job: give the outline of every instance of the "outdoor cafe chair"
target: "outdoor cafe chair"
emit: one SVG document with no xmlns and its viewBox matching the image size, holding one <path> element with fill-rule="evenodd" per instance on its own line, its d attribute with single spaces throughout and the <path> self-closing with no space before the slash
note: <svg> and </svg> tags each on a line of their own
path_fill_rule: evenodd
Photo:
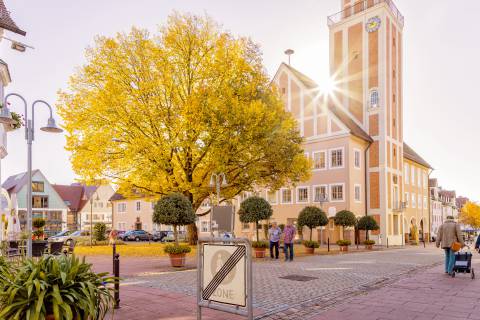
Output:
<svg viewBox="0 0 480 320">
<path fill-rule="evenodd" d="M 49 246 L 46 251 L 45 253 L 47 254 L 54 255 L 60 255 L 62 252 L 63 246 L 63 242 L 58 242 L 50 242 Z"/>
</svg>

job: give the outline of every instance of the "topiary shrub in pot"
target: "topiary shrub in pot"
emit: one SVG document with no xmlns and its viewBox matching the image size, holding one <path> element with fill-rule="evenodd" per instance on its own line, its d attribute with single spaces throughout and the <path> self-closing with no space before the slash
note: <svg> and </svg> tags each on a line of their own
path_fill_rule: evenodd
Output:
<svg viewBox="0 0 480 320">
<path fill-rule="evenodd" d="M 375 219 L 371 216 L 363 216 L 358 220 L 357 227 L 360 230 L 365 230 L 366 234 L 366 240 L 369 240 L 369 231 L 372 230 L 378 230 L 379 228 L 378 224 Z"/>
<path fill-rule="evenodd" d="M 165 253 L 169 254 L 172 268 L 173 267 L 184 267 L 185 265 L 185 258 L 186 254 L 191 252 L 191 247 L 187 245 L 181 245 L 169 244 L 165 246 L 164 251 Z"/>
<path fill-rule="evenodd" d="M 254 254 L 255 258 L 264 258 L 266 249 L 269 248 L 269 242 L 265 241 L 253 241 L 252 243 L 252 247 L 254 250 Z"/>
<path fill-rule="evenodd" d="M 196 216 L 191 203 L 184 195 L 178 193 L 174 193 L 163 197 L 155 204 L 154 211 L 152 218 L 153 223 L 168 225 L 173 225 L 174 233 L 174 244 L 177 248 L 176 249 L 170 248 L 168 252 L 165 248 L 165 252 L 169 254 L 172 267 L 184 267 L 185 263 L 185 256 L 188 251 L 178 244 L 178 226 L 187 225 L 191 224 L 195 222 Z"/>
<path fill-rule="evenodd" d="M 319 243 L 316 241 L 307 240 L 302 242 L 305 248 L 305 252 L 308 254 L 314 254 L 314 249 L 319 247 Z"/>
<path fill-rule="evenodd" d="M 313 206 L 308 206 L 303 208 L 299 214 L 297 222 L 299 229 L 302 229 L 305 225 L 310 229 L 310 233 L 309 242 L 312 242 L 312 235 L 315 228 L 320 226 L 324 226 L 328 224 L 328 219 L 326 215 L 320 208 Z M 307 251 L 313 251 L 310 253 L 313 253 L 315 247 L 308 247 L 306 245 Z M 308 242 L 303 242 L 304 244 Z"/>
<path fill-rule="evenodd" d="M 32 225 L 36 230 L 33 231 L 33 240 L 43 240 L 44 238 L 44 227 L 46 224 L 46 220 L 42 218 L 36 218 L 32 220 Z"/>
<path fill-rule="evenodd" d="M 91 269 L 91 264 L 85 263 L 84 258 L 81 262 L 76 256 L 44 256 L 37 260 L 27 259 L 20 262 L 15 268 L 0 264 L 0 319 L 56 319 L 60 320 L 79 319 L 99 320 L 105 318 L 107 313 L 113 306 L 113 289 L 109 284 L 113 283 L 114 278 L 105 276 L 109 273 L 96 274 Z"/>
<path fill-rule="evenodd" d="M 353 227 L 357 224 L 357 220 L 354 213 L 351 212 L 347 210 L 342 210 L 338 212 L 337 212 L 334 218 L 334 224 L 338 226 L 342 226 L 343 232 L 343 239 L 345 239 L 345 229 L 348 227 Z"/>
<path fill-rule="evenodd" d="M 272 215 L 273 211 L 269 202 L 261 197 L 253 196 L 246 199 L 241 203 L 240 208 L 238 212 L 241 223 L 250 223 L 254 222 L 256 227 L 256 240 L 257 246 L 251 246 L 254 250 L 255 257 L 260 258 L 265 257 L 265 251 L 268 246 L 267 242 L 265 247 L 259 240 L 259 221 L 269 219 Z"/>
<path fill-rule="evenodd" d="M 340 247 L 340 251 L 341 251 L 345 252 L 348 251 L 348 246 L 352 245 L 350 240 L 339 240 L 336 242 L 339 247 Z"/>
<path fill-rule="evenodd" d="M 369 250 L 373 250 L 373 246 L 375 243 L 375 241 L 373 240 L 366 240 L 363 242 L 365 246 L 365 249 Z"/>
</svg>

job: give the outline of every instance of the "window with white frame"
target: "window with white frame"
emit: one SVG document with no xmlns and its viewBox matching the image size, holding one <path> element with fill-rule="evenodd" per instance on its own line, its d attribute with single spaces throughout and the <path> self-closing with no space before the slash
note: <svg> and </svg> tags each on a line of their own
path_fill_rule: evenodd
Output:
<svg viewBox="0 0 480 320">
<path fill-rule="evenodd" d="M 377 108 L 379 105 L 379 93 L 377 89 L 372 89 L 370 92 L 370 108 Z"/>
<path fill-rule="evenodd" d="M 420 195 L 418 195 L 418 200 L 417 205 L 420 210 L 423 206 L 422 203 L 422 196 Z"/>
<path fill-rule="evenodd" d="M 326 169 L 326 151 L 315 151 L 317 152 L 313 152 L 313 156 L 314 168 L 315 170 L 319 170 Z"/>
<path fill-rule="evenodd" d="M 354 149 L 354 167 L 359 169 L 361 165 L 360 160 L 361 155 L 360 150 Z"/>
<path fill-rule="evenodd" d="M 418 169 L 417 167 L 417 186 L 420 187 L 422 182 L 422 172 L 419 167 Z"/>
<path fill-rule="evenodd" d="M 411 184 L 414 185 L 415 185 L 415 167 L 411 166 Z"/>
<path fill-rule="evenodd" d="M 290 189 L 282 189 L 281 192 L 281 202 L 284 204 L 288 204 L 292 203 L 292 190 Z"/>
<path fill-rule="evenodd" d="M 427 196 L 424 196 L 423 199 L 423 203 L 424 209 L 427 209 L 428 207 L 428 201 Z"/>
<path fill-rule="evenodd" d="M 331 200 L 334 201 L 343 201 L 344 199 L 344 185 L 342 184 L 333 184 L 331 185 L 330 186 L 330 190 Z"/>
<path fill-rule="evenodd" d="M 141 209 L 141 201 L 136 201 L 136 211 L 140 211 Z"/>
<path fill-rule="evenodd" d="M 327 195 L 328 197 L 327 190 L 327 185 L 318 185 L 320 186 L 315 186 L 313 187 L 314 193 L 314 202 L 323 202 L 327 200 Z"/>
<path fill-rule="evenodd" d="M 117 206 L 117 211 L 120 212 L 126 212 L 126 203 L 118 203 Z"/>
<path fill-rule="evenodd" d="M 361 200 L 361 186 L 359 184 L 355 184 L 354 187 L 354 197 L 355 201 L 360 202 Z"/>
<path fill-rule="evenodd" d="M 309 187 L 297 187 L 297 203 L 306 203 L 309 201 L 308 188 Z"/>
<path fill-rule="evenodd" d="M 123 231 L 127 230 L 126 229 L 126 223 L 124 222 L 118 222 L 118 230 Z"/>
<path fill-rule="evenodd" d="M 405 198 L 404 196 L 405 201 L 404 199 L 405 203 L 405 207 L 407 207 L 408 209 L 410 200 L 409 197 L 409 193 L 407 192 L 405 192 Z"/>
<path fill-rule="evenodd" d="M 416 195 L 412 193 L 411 196 L 411 207 L 414 208 L 416 207 Z"/>
<path fill-rule="evenodd" d="M 275 191 L 269 190 L 267 193 L 267 201 L 271 204 L 276 204 L 277 202 L 277 191 Z"/>
<path fill-rule="evenodd" d="M 343 166 L 343 148 L 337 148 L 339 149 L 334 149 L 330 150 L 330 168 L 342 168 Z"/>
<path fill-rule="evenodd" d="M 426 171 L 423 171 L 423 187 L 426 189 L 428 186 L 428 175 Z"/>
<path fill-rule="evenodd" d="M 208 232 L 208 226 L 209 222 L 207 221 L 202 221 L 201 224 L 201 231 L 204 232 Z"/>
<path fill-rule="evenodd" d="M 404 165 L 404 180 L 405 184 L 407 184 L 408 185 L 410 181 L 409 174 L 409 166 L 406 162 Z"/>
</svg>

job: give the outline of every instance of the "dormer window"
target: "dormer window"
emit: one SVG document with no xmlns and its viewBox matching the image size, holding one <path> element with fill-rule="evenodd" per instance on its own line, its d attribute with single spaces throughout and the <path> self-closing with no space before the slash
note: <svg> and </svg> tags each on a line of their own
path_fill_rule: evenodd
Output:
<svg viewBox="0 0 480 320">
<path fill-rule="evenodd" d="M 379 104 L 379 93 L 377 89 L 372 89 L 370 92 L 370 108 L 378 108 Z"/>
</svg>

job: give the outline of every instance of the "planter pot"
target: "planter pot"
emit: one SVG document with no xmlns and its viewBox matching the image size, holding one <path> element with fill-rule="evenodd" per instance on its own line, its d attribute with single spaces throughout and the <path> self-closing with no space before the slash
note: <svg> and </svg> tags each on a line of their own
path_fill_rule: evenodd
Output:
<svg viewBox="0 0 480 320">
<path fill-rule="evenodd" d="M 171 265 L 173 267 L 184 267 L 185 265 L 185 260 L 186 254 L 184 253 L 180 254 L 169 254 Z"/>
<path fill-rule="evenodd" d="M 348 246 L 340 246 L 340 251 L 344 252 L 348 251 Z"/>
<path fill-rule="evenodd" d="M 368 250 L 373 250 L 373 245 L 365 245 L 365 249 Z"/>
<path fill-rule="evenodd" d="M 314 252 L 315 248 L 305 247 L 305 253 L 308 254 L 314 254 Z"/>
<path fill-rule="evenodd" d="M 257 258 L 264 258 L 265 256 L 265 254 L 266 248 L 253 248 L 254 250 L 254 257 Z"/>
</svg>

